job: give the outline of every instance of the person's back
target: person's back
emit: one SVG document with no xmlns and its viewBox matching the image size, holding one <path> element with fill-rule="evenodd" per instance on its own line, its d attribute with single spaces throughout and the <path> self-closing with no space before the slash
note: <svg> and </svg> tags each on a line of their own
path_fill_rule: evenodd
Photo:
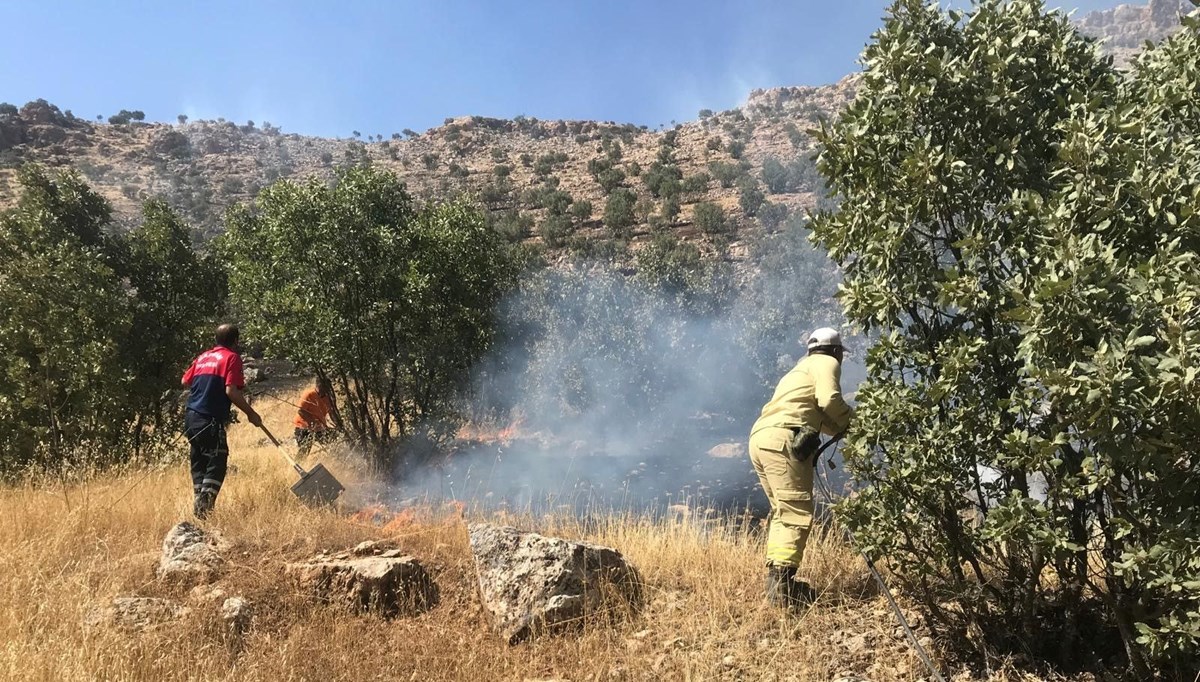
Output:
<svg viewBox="0 0 1200 682">
<path fill-rule="evenodd" d="M 749 444 L 750 459 L 772 509 L 766 546 L 767 574 L 766 593 L 770 603 L 791 607 L 814 598 L 811 587 L 796 578 L 811 526 L 814 507 L 812 493 L 815 455 L 820 449 L 820 432 L 837 436 L 848 427 L 853 411 L 841 396 L 840 367 L 844 352 L 839 332 L 830 328 L 820 328 L 810 334 L 807 343 L 809 353 L 782 378 L 751 429 Z"/>
<path fill-rule="evenodd" d="M 823 432 L 827 435 L 835 435 L 845 429 L 848 423 L 850 412 L 842 397 L 840 388 L 841 364 L 837 358 L 823 354 L 810 354 L 803 358 L 780 380 L 770 401 L 765 405 L 751 430 L 751 434 L 773 427 L 814 433 Z"/>
<path fill-rule="evenodd" d="M 189 388 L 184 430 L 190 445 L 190 459 L 194 498 L 194 514 L 202 519 L 212 510 L 226 475 L 228 452 L 225 425 L 230 421 L 232 405 L 236 404 L 246 415 L 251 424 L 261 427 L 261 418 L 249 404 L 242 392 L 245 383 L 241 355 L 236 351 L 240 333 L 235 325 L 226 324 L 218 327 L 216 334 L 216 346 L 198 356 L 182 377 L 182 383 Z"/>
<path fill-rule="evenodd" d="M 206 417 L 213 418 L 227 419 L 231 411 L 232 403 L 226 392 L 226 387 L 232 385 L 241 388 L 244 384 L 243 364 L 240 355 L 230 348 L 218 345 L 199 355 L 194 361 L 183 378 L 183 382 L 189 386 L 189 396 L 186 408 Z"/>
</svg>

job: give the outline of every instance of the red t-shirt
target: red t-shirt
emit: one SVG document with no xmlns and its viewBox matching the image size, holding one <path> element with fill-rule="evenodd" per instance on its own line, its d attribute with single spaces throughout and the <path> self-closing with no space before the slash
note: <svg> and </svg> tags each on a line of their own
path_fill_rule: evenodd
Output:
<svg viewBox="0 0 1200 682">
<path fill-rule="evenodd" d="M 225 392 L 226 386 L 235 386 L 240 389 L 244 388 L 245 382 L 241 356 L 232 350 L 223 346 L 217 346 L 197 356 L 183 377 L 183 382 L 190 387 L 190 393 L 186 408 L 206 416 L 223 419 L 228 416 L 231 408 L 231 402 Z"/>
</svg>

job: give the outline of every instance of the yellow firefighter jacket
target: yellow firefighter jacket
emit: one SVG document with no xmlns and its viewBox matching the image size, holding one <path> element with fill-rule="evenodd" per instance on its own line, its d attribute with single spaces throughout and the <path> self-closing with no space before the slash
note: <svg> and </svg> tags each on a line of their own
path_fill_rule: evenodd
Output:
<svg viewBox="0 0 1200 682">
<path fill-rule="evenodd" d="M 840 386 L 840 363 L 833 357 L 822 354 L 810 354 L 805 357 L 787 374 L 781 379 L 771 399 L 764 407 L 760 416 L 752 428 L 751 435 L 763 429 L 774 428 L 796 429 L 807 432 L 821 432 L 831 436 L 843 432 L 849 424 L 853 409 L 843 399 Z"/>
</svg>

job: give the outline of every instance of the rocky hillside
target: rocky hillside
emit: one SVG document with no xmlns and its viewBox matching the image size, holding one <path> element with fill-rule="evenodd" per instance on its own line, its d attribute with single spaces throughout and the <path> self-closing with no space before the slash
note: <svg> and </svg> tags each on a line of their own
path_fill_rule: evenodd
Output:
<svg viewBox="0 0 1200 682">
<path fill-rule="evenodd" d="M 554 252 L 636 249 L 657 228 L 703 244 L 729 246 L 728 254 L 736 259 L 745 252 L 737 237 L 778 223 L 787 213 L 817 205 L 820 185 L 812 164 L 813 141 L 808 131 L 820 117 L 833 115 L 855 95 L 853 76 L 833 85 L 755 90 L 741 107 L 720 113 L 701 111 L 698 119 L 667 130 L 589 121 L 503 120 L 479 117 L 451 119 L 421 134 L 409 131 L 334 139 L 286 134 L 268 123 L 213 121 L 103 124 L 83 120 L 40 99 L 22 107 L 0 106 L 0 207 L 14 202 L 16 168 L 25 161 L 77 168 L 111 201 L 121 217 L 134 218 L 142 199 L 163 195 L 207 236 L 219 232 L 224 209 L 253 197 L 260 188 L 281 177 L 329 177 L 338 165 L 368 161 L 397 172 L 418 196 L 469 193 L 485 204 L 497 229 L 513 240 L 541 243 Z M 1084 30 L 1105 40 L 1118 59 L 1125 60 L 1143 41 L 1163 37 L 1174 24 L 1180 0 L 1152 0 L 1148 6 L 1126 5 L 1079 19 Z"/>
<path fill-rule="evenodd" d="M 1127 66 L 1135 54 L 1149 41 L 1155 42 L 1167 36 L 1179 26 L 1179 14 L 1188 12 L 1192 5 L 1188 0 L 1149 0 L 1149 4 L 1122 4 L 1112 9 L 1090 13 L 1079 19 L 1078 24 L 1084 32 L 1104 41 L 1105 50 L 1113 56 L 1116 63 L 1121 66 Z"/>
</svg>

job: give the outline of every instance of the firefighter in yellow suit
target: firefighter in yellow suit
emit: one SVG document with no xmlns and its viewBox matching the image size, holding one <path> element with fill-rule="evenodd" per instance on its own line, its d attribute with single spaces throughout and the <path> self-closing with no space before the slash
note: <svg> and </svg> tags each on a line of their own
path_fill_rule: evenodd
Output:
<svg viewBox="0 0 1200 682">
<path fill-rule="evenodd" d="M 749 441 L 750 458 L 771 506 L 766 550 L 768 570 L 766 589 L 768 602 L 778 606 L 791 607 L 813 600 L 814 594 L 808 585 L 796 577 L 812 522 L 814 507 L 813 498 L 814 454 L 820 446 L 820 433 L 832 436 L 843 433 L 851 421 L 852 409 L 843 398 L 840 385 L 841 365 L 844 354 L 840 333 L 831 328 L 821 328 L 812 332 L 807 341 L 808 355 L 783 377 L 752 428 Z"/>
</svg>

